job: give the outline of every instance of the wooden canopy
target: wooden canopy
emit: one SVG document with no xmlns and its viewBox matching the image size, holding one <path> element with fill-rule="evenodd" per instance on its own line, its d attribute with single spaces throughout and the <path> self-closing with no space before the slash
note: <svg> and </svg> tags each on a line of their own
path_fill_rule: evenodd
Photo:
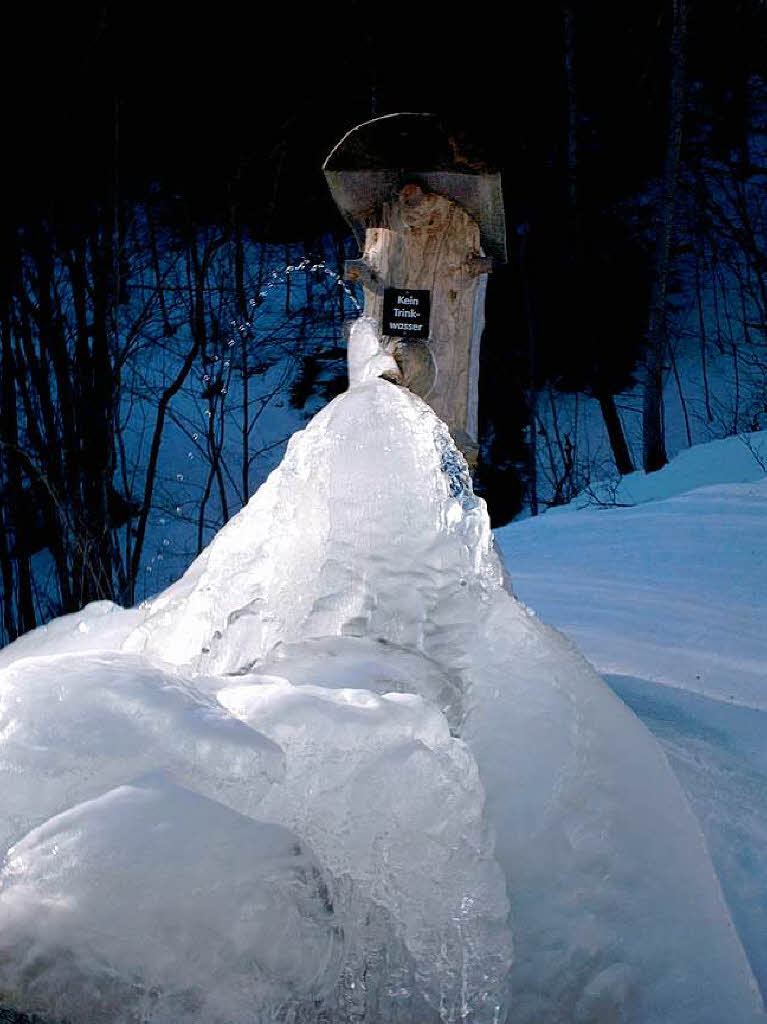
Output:
<svg viewBox="0 0 767 1024">
<path fill-rule="evenodd" d="M 477 145 L 449 128 L 436 115 L 420 113 L 395 113 L 366 122 L 350 130 L 333 149 L 322 166 L 334 200 L 352 229 L 360 247 L 364 248 L 366 228 L 378 227 L 383 206 L 402 186 L 411 182 L 421 185 L 425 190 L 442 195 L 462 206 L 479 225 L 481 244 L 485 254 L 499 264 L 507 261 L 504 207 L 500 174 L 488 161 Z"/>
</svg>

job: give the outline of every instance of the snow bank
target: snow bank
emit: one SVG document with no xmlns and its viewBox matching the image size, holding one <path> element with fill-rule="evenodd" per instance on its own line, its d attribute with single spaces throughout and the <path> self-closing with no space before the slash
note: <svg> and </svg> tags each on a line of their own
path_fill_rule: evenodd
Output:
<svg viewBox="0 0 767 1024">
<path fill-rule="evenodd" d="M 732 914 L 762 992 L 767 996 L 767 874 L 761 852 L 767 843 L 767 585 L 767 477 L 747 483 L 725 483 L 726 473 L 761 472 L 740 439 L 734 438 L 698 446 L 672 460 L 662 472 L 644 479 L 664 476 L 662 489 L 674 496 L 632 508 L 578 509 L 575 504 L 504 528 L 494 535 L 513 571 L 517 593 L 543 617 L 566 632 L 618 693 L 656 734 L 699 819 Z"/>
<path fill-rule="evenodd" d="M 55 816 L 11 848 L 0 878 L 0 996 L 11 1004 L 61 1019 L 107 1024 L 150 1020 L 159 1024 L 272 1022 L 278 1009 L 321 998 L 339 970 L 343 952 L 343 931 L 333 909 L 333 889 L 314 858 L 293 834 L 277 825 L 258 823 L 158 778 L 118 788 Z"/>
<path fill-rule="evenodd" d="M 694 691 L 711 697 L 767 709 L 767 543 L 767 476 L 748 484 L 709 484 L 675 497 L 630 508 L 578 510 L 572 506 L 498 530 L 497 539 L 514 574 L 515 585 L 523 600 L 569 635 L 600 672 L 637 677 Z M 682 490 L 682 475 L 674 486 Z M 676 460 L 666 468 L 672 474 Z"/>
<path fill-rule="evenodd" d="M 760 854 L 767 846 L 767 712 L 698 696 L 687 691 L 622 676 L 605 677 L 617 694 L 634 710 L 659 741 L 698 818 L 735 923 L 763 997 L 767 996 L 767 864 Z"/>
<path fill-rule="evenodd" d="M 639 504 L 674 497 L 702 487 L 716 485 L 750 483 L 761 479 L 767 472 L 767 430 L 733 436 L 686 448 L 678 453 L 669 463 L 660 470 L 649 474 L 637 471 L 613 481 L 596 483 L 591 488 L 594 497 L 608 504 Z M 584 498 L 578 497 L 575 504 L 584 505 Z"/>
<path fill-rule="evenodd" d="M 721 892 L 698 823 L 656 742 L 564 638 L 517 605 L 497 605 L 485 619 L 476 642 L 475 708 L 463 734 L 477 758 L 488 797 L 488 812 L 497 829 L 496 852 L 508 870 L 515 926 L 514 1022 L 633 1021 L 643 1024 L 719 1024 L 723 1021 L 752 1021 L 762 1007 L 757 987 Z"/>
</svg>

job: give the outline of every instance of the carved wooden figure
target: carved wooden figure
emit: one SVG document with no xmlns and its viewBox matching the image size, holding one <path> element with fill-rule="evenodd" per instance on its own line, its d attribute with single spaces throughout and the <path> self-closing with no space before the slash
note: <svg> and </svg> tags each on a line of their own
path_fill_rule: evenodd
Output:
<svg viewBox="0 0 767 1024">
<path fill-rule="evenodd" d="M 347 262 L 346 278 L 362 283 L 365 300 L 364 313 L 379 322 L 383 345 L 396 359 L 403 383 L 426 401 L 445 422 L 472 465 L 477 455 L 479 349 L 483 325 L 486 280 L 493 263 L 506 260 L 503 203 L 499 176 L 466 140 L 448 131 L 434 115 L 398 114 L 370 121 L 350 131 L 327 158 L 324 170 L 334 198 L 355 232 L 363 254 L 360 259 Z"/>
</svg>

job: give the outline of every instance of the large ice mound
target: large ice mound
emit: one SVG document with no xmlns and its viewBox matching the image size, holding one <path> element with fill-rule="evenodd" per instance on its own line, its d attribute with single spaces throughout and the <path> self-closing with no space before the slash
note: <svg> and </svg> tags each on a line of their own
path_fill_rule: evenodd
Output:
<svg viewBox="0 0 767 1024">
<path fill-rule="evenodd" d="M 180 580 L 151 603 L 151 614 L 126 642 L 126 647 L 207 672 L 226 673 L 246 671 L 278 644 L 339 635 L 375 637 L 434 657 L 452 676 L 461 671 L 448 657 L 437 658 L 443 639 L 456 654 L 462 646 L 456 631 L 471 625 L 443 622 L 442 607 L 457 589 L 478 585 L 490 591 L 501 588 L 503 569 L 492 549 L 489 523 L 483 503 L 473 496 L 465 462 L 454 446 L 447 429 L 430 408 L 406 390 L 379 379 L 360 384 L 325 407 L 303 431 L 293 436 L 283 461 L 247 505 L 216 537 Z"/>
<path fill-rule="evenodd" d="M 126 1020 L 170 1024 L 169 1020 L 357 1024 L 500 1024 L 506 1016 L 514 1024 L 747 1024 L 760 1012 L 756 988 L 695 820 L 657 744 L 568 642 L 513 600 L 493 544 L 487 515 L 444 424 L 416 396 L 374 375 L 386 366 L 370 321 L 356 329 L 354 384 L 291 440 L 283 464 L 178 582 L 138 614 L 95 609 L 9 650 L 0 674 L 0 819 L 10 851 L 0 876 L 0 1004 L 9 992 L 50 1015 L 75 1009 L 60 1001 L 68 967 L 79 1006 L 113 1024 L 125 991 Z M 515 944 L 511 973 L 507 891 L 511 897 Z M 248 921 L 227 934 L 241 904 Z M 146 780 L 145 773 L 160 771 L 173 781 Z M 178 905 L 191 889 L 200 905 Z M 179 889 L 172 877 L 178 850 Z"/>
<path fill-rule="evenodd" d="M 426 658 L 457 690 L 460 707 L 454 719 L 477 762 L 511 897 L 515 938 L 511 1021 L 536 1023 L 617 1021 L 693 1023 L 750 1020 L 761 1008 L 756 988 L 694 816 L 658 745 L 571 646 L 513 599 L 493 545 L 485 505 L 473 495 L 466 467 L 445 427 L 419 398 L 384 380 L 363 380 L 320 412 L 305 430 L 293 437 L 282 465 L 177 584 L 160 596 L 127 644 L 204 672 L 275 674 L 294 684 L 333 683 L 332 645 L 363 642 L 375 666 L 358 659 L 359 679 L 350 679 L 353 651 L 346 651 L 337 672 L 343 686 L 377 690 L 391 652 L 404 651 Z M 293 823 L 299 833 L 321 817 L 319 807 Z M 312 679 L 311 650 L 317 651 L 317 676 Z M 295 680 L 291 676 L 291 651 L 297 653 Z M 419 691 L 421 674 L 415 671 L 411 687 Z M 433 678 L 423 695 L 434 700 Z"/>
</svg>

